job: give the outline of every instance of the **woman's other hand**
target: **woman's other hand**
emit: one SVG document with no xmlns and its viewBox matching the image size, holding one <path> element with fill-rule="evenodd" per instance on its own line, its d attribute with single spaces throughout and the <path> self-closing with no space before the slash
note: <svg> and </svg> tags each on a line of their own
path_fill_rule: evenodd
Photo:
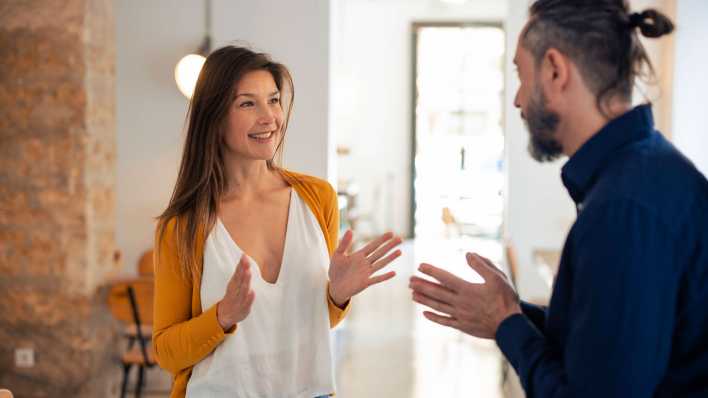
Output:
<svg viewBox="0 0 708 398">
<path fill-rule="evenodd" d="M 374 277 L 373 274 L 385 267 L 402 254 L 400 250 L 391 251 L 402 242 L 401 237 L 396 237 L 390 232 L 386 233 L 366 244 L 363 248 L 350 254 L 346 254 L 353 240 L 352 231 L 348 230 L 344 235 L 339 245 L 332 256 L 329 271 L 329 293 L 335 304 L 341 307 L 352 297 L 372 285 L 386 281 L 395 276 L 395 272 L 391 271 Z"/>
<path fill-rule="evenodd" d="M 246 318 L 250 312 L 251 307 L 255 297 L 255 293 L 250 289 L 251 273 L 248 258 L 244 253 L 241 258 L 227 286 L 225 295 L 217 305 L 217 318 L 220 325 L 225 331 L 232 328 L 236 324 Z"/>
</svg>

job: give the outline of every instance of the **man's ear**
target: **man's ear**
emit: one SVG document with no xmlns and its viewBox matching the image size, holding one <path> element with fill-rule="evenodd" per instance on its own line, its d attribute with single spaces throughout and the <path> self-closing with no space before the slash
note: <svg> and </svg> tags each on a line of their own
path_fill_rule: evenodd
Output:
<svg viewBox="0 0 708 398">
<path fill-rule="evenodd" d="M 557 94 L 563 91 L 566 87 L 568 83 L 570 72 L 569 58 L 555 48 L 551 48 L 546 51 L 541 67 L 541 77 L 548 94 Z"/>
</svg>

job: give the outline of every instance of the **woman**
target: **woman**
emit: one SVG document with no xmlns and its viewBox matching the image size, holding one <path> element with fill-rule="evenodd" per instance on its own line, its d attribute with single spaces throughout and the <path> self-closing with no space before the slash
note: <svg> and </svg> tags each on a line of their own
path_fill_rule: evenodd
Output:
<svg viewBox="0 0 708 398">
<path fill-rule="evenodd" d="M 328 331 L 346 315 L 351 297 L 372 285 L 393 278 L 394 272 L 372 275 L 399 256 L 400 239 L 386 233 L 352 254 L 347 254 L 353 237 L 348 230 L 337 247 L 339 218 L 335 192 L 326 181 L 278 168 L 275 161 L 282 154 L 282 145 L 292 105 L 293 85 L 286 67 L 248 49 L 230 46 L 212 52 L 202 68 L 190 106 L 188 130 L 178 178 L 169 206 L 159 218 L 156 239 L 155 311 L 153 340 L 158 364 L 175 375 L 171 397 L 319 397 L 335 393 Z"/>
</svg>

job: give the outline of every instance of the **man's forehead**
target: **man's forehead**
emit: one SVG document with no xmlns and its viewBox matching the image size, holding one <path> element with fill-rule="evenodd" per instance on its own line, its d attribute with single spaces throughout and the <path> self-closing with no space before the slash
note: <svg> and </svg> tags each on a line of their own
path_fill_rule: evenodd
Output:
<svg viewBox="0 0 708 398">
<path fill-rule="evenodd" d="M 517 44 L 516 57 L 518 57 L 520 48 L 523 47 L 523 43 L 525 39 L 525 37 L 527 33 L 531 23 L 533 19 L 529 19 L 525 24 L 520 33 L 517 40 Z"/>
</svg>

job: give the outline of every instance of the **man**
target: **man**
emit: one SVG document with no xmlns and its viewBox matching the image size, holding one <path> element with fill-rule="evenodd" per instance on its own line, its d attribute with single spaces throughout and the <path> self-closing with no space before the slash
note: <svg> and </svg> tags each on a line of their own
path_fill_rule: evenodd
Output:
<svg viewBox="0 0 708 398">
<path fill-rule="evenodd" d="M 539 308 L 520 301 L 504 275 L 485 258 L 468 252 L 467 263 L 486 280 L 484 284 L 471 284 L 431 264 L 422 264 L 420 270 L 438 282 L 412 277 L 413 300 L 435 310 L 423 312 L 427 319 L 481 338 L 493 338 L 517 372 L 528 397 L 708 397 L 708 180 L 654 129 L 650 105 L 631 108 L 631 90 L 642 67 L 652 68 L 636 32 L 651 38 L 672 32 L 673 24 L 656 10 L 630 14 L 622 0 L 538 0 L 530 7 L 530 18 L 519 38 L 515 59 L 521 84 L 515 100 L 530 133 L 530 154 L 539 161 L 551 160 L 566 154 L 569 158 L 562 171 L 562 180 L 579 211 L 565 244 L 549 307 Z"/>
</svg>

